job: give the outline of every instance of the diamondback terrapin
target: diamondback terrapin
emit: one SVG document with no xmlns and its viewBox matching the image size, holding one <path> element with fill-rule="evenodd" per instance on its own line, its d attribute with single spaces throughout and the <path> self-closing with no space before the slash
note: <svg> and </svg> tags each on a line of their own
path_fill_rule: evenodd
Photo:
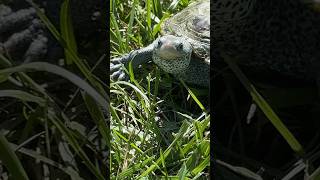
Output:
<svg viewBox="0 0 320 180">
<path fill-rule="evenodd" d="M 122 80 L 128 77 L 124 70 L 122 68 L 123 63 L 127 68 L 130 61 L 131 61 L 134 68 L 138 67 L 141 64 L 152 61 L 163 70 L 174 75 L 174 76 L 192 84 L 203 86 L 209 86 L 210 52 L 210 0 L 202 0 L 193 3 L 183 10 L 165 21 L 161 26 L 162 31 L 161 32 L 162 36 L 158 38 L 146 47 L 132 51 L 124 56 L 112 59 L 110 64 L 111 78 Z"/>
</svg>

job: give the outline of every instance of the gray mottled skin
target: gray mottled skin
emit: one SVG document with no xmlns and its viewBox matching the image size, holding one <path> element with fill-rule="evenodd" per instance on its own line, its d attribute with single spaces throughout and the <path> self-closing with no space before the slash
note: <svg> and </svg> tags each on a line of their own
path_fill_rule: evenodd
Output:
<svg viewBox="0 0 320 180">
<path fill-rule="evenodd" d="M 122 69 L 122 65 L 125 65 L 127 68 L 129 64 L 129 61 L 132 60 L 132 65 L 134 69 L 138 67 L 140 65 L 149 62 L 147 61 L 152 61 L 152 54 L 154 46 L 154 43 L 153 43 L 148 46 L 144 48 L 142 48 L 138 50 L 131 51 L 131 52 L 123 56 L 118 58 L 114 58 L 110 63 L 110 70 L 112 78 L 115 79 L 123 80 L 128 78 Z"/>
<path fill-rule="evenodd" d="M 193 4 L 186 8 L 182 11 L 164 22 L 161 27 L 163 36 L 158 38 L 148 46 L 131 52 L 123 56 L 111 60 L 110 67 L 111 75 L 111 79 L 117 80 L 124 80 L 129 78 L 123 69 L 122 66 L 128 67 L 130 60 L 135 68 L 141 64 L 152 61 L 163 70 L 168 73 L 189 83 L 207 87 L 209 86 L 210 52 L 210 30 L 209 32 L 210 20 L 209 14 L 210 8 L 210 1 L 206 0 L 201 1 Z"/>
<path fill-rule="evenodd" d="M 186 82 L 203 86 L 208 86 L 209 82 L 209 65 L 205 61 L 201 61 L 196 57 L 192 57 L 192 48 L 190 43 L 186 39 L 182 37 L 178 37 L 171 35 L 165 35 L 155 40 L 153 43 L 146 47 L 138 50 L 133 51 L 119 58 L 116 58 L 111 61 L 111 75 L 113 79 L 118 79 L 122 80 L 128 78 L 124 72 L 121 68 L 122 64 L 128 67 L 128 64 L 131 60 L 133 68 L 137 68 L 141 64 L 143 64 L 149 61 L 152 61 L 156 64 L 162 69 L 169 73 L 173 74 L 175 77 L 180 78 Z M 204 77 L 200 79 L 199 77 Z"/>
<path fill-rule="evenodd" d="M 270 0 L 266 1 L 262 0 L 216 0 L 213 6 L 217 8 L 213 15 L 213 19 L 212 26 L 214 30 L 213 39 L 214 39 L 213 48 L 215 52 L 228 54 L 238 59 L 241 64 L 256 69 L 271 72 L 276 72 L 293 77 L 301 79 L 318 80 L 320 71 L 319 67 L 320 57 L 320 13 L 314 8 L 312 0 Z M 248 11 L 241 16 L 232 16 L 242 8 L 247 6 L 249 3 L 251 8 L 243 8 Z M 235 6 L 230 6 L 233 4 L 238 4 Z"/>
</svg>

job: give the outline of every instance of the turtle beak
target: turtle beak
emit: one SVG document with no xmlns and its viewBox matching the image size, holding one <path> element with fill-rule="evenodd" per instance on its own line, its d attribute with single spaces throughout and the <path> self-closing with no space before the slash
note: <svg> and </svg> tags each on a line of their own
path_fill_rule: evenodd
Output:
<svg viewBox="0 0 320 180">
<path fill-rule="evenodd" d="M 177 50 L 177 47 L 175 42 L 168 41 L 164 41 L 166 42 L 163 42 L 159 48 L 158 55 L 166 59 L 175 59 L 179 57 L 181 57 L 182 54 Z"/>
</svg>

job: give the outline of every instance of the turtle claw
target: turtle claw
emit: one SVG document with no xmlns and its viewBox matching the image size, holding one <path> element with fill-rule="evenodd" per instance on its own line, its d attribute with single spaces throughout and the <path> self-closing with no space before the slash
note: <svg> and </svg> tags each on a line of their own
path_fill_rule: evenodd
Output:
<svg viewBox="0 0 320 180">
<path fill-rule="evenodd" d="M 129 78 L 124 69 L 124 63 L 123 65 L 124 59 L 120 57 L 121 58 L 115 58 L 111 60 L 110 65 L 110 69 L 111 79 L 116 81 L 119 80 L 125 80 L 125 81 L 129 79 Z"/>
<path fill-rule="evenodd" d="M 129 78 L 127 74 L 123 73 L 119 75 L 118 79 L 120 80 L 127 81 Z"/>
<path fill-rule="evenodd" d="M 117 81 L 126 80 L 128 79 L 128 75 L 122 70 L 120 69 L 117 71 L 112 73 L 110 77 L 111 77 L 112 80 Z"/>
<path fill-rule="evenodd" d="M 111 74 L 112 73 L 118 71 L 122 66 L 122 64 L 112 64 L 111 62 L 110 69 Z"/>
<path fill-rule="evenodd" d="M 110 67 L 111 79 L 116 81 L 119 80 L 126 80 L 128 79 L 128 75 L 125 73 L 123 64 L 120 63 L 122 62 L 112 60 L 110 64 Z"/>
</svg>

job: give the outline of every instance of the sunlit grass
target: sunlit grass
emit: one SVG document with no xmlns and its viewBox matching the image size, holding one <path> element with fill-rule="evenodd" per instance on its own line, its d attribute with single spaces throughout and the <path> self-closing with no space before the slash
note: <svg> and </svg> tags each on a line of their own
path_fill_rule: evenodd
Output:
<svg viewBox="0 0 320 180">
<path fill-rule="evenodd" d="M 111 135 L 112 133 L 110 165 L 111 179 L 133 179 L 146 178 L 153 179 L 157 178 L 202 179 L 208 179 L 209 167 L 210 141 L 209 136 L 210 116 L 205 109 L 209 106 L 208 102 L 203 102 L 205 97 L 198 101 L 196 95 L 189 95 L 188 90 L 179 81 L 172 78 L 153 65 L 147 65 L 140 69 L 134 70 L 129 69 L 131 82 L 117 81 L 110 84 Z M 110 4 L 110 18 L 111 58 L 116 57 L 147 45 L 160 35 L 160 24 L 167 18 L 187 6 L 191 2 L 185 1 L 164 1 L 162 5 L 159 1 L 148 0 L 144 2 L 138 1 L 122 1 L 112 0 Z"/>
</svg>

